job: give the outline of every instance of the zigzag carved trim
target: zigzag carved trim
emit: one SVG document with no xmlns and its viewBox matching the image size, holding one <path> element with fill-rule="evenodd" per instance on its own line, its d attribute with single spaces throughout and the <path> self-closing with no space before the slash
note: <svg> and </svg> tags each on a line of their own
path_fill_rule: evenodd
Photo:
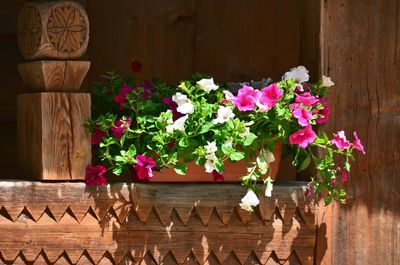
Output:
<svg viewBox="0 0 400 265">
<path fill-rule="evenodd" d="M 312 264 L 315 239 L 314 219 L 316 207 L 304 200 L 302 186 L 296 185 L 274 186 L 274 198 L 260 197 L 261 203 L 259 210 L 250 214 L 240 209 L 237 204 L 245 192 L 239 185 L 189 184 L 120 184 L 99 188 L 89 188 L 80 183 L 70 183 L 46 184 L 35 182 L 0 182 L 0 261 L 6 264 L 162 264 L 291 264 Z"/>
</svg>

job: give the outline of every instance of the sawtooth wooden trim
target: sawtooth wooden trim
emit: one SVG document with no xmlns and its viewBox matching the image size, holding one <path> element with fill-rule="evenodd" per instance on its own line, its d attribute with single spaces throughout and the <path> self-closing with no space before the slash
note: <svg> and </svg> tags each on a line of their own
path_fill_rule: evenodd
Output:
<svg viewBox="0 0 400 265">
<path fill-rule="evenodd" d="M 1 181 L 0 189 L 0 263 L 11 264 L 309 264 L 313 264 L 315 241 L 315 219 L 317 207 L 305 199 L 303 193 L 305 183 L 293 182 L 274 185 L 273 198 L 266 198 L 261 194 L 261 207 L 251 214 L 240 209 L 237 204 L 246 192 L 239 184 L 115 184 L 102 187 L 88 187 L 81 183 L 51 183 L 12 181 Z"/>
</svg>

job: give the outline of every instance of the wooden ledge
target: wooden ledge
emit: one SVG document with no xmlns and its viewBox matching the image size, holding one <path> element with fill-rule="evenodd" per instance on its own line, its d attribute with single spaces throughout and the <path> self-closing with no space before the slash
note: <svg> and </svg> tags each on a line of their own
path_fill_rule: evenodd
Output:
<svg viewBox="0 0 400 265">
<path fill-rule="evenodd" d="M 13 264 L 18 263 L 27 264 L 63 262 L 69 264 L 121 264 L 193 264 L 239 264 L 283 264 L 293 262 L 304 264 L 313 264 L 315 237 L 315 226 L 316 206 L 305 200 L 303 193 L 305 182 L 282 183 L 275 185 L 272 199 L 260 195 L 261 205 L 255 212 L 251 213 L 241 210 L 238 204 L 246 191 L 240 184 L 133 184 L 117 183 L 103 187 L 88 187 L 81 183 L 50 183 L 15 181 L 0 181 L 0 263 Z"/>
</svg>

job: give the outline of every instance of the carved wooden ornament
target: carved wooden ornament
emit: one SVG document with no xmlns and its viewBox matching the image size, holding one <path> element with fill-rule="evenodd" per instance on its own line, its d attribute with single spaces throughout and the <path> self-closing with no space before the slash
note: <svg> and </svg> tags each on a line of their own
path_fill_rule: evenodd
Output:
<svg viewBox="0 0 400 265">
<path fill-rule="evenodd" d="M 56 1 L 58 2 L 40 3 L 28 3 L 22 9 L 18 21 L 18 41 L 21 53 L 27 59 L 47 58 L 68 59 L 81 57 L 86 51 L 89 39 L 89 21 L 85 10 L 80 4 L 70 1 Z"/>
</svg>

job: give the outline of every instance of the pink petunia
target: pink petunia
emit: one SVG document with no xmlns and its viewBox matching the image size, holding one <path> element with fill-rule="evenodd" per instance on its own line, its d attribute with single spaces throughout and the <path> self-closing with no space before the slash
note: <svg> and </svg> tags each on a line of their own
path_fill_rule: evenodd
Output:
<svg viewBox="0 0 400 265">
<path fill-rule="evenodd" d="M 216 171 L 217 170 L 213 170 L 212 173 L 213 179 L 214 177 L 214 182 L 224 182 L 224 176 Z"/>
<path fill-rule="evenodd" d="M 293 117 L 297 118 L 298 122 L 299 125 L 303 126 L 307 126 L 310 124 L 309 122 L 313 115 L 312 114 L 312 113 L 307 110 L 300 107 L 301 106 L 296 106 L 293 111 L 292 113 Z"/>
<path fill-rule="evenodd" d="M 138 179 L 143 180 L 153 177 L 153 172 L 152 168 L 156 166 L 156 164 L 154 160 L 150 157 L 147 157 L 143 155 L 137 155 L 136 157 L 137 163 L 134 168 L 137 174 Z"/>
<path fill-rule="evenodd" d="M 321 124 L 327 122 L 329 117 L 330 112 L 330 108 L 328 106 L 324 106 L 324 108 L 317 113 L 323 116 L 316 119 L 316 123 Z"/>
<path fill-rule="evenodd" d="M 335 144 L 338 149 L 345 149 L 351 146 L 351 144 L 346 138 L 344 131 L 339 131 L 331 141 L 332 144 Z"/>
<path fill-rule="evenodd" d="M 136 90 L 136 88 L 132 88 L 130 87 L 126 84 L 124 84 L 119 94 L 114 97 L 114 102 L 119 103 L 119 106 L 120 110 L 124 109 L 124 103 L 128 103 L 127 96 L 129 93 L 130 92 Z"/>
<path fill-rule="evenodd" d="M 274 83 L 262 89 L 261 90 L 261 96 L 259 100 L 259 102 L 260 104 L 265 106 L 267 108 L 265 109 L 270 109 L 275 106 L 276 102 L 282 97 L 283 93 L 282 91 L 276 83 Z"/>
<path fill-rule="evenodd" d="M 102 165 L 92 166 L 88 165 L 90 166 L 87 166 L 86 171 L 85 181 L 86 185 L 91 186 L 100 186 L 105 185 L 107 184 L 107 180 L 103 176 L 106 171 L 106 168 L 103 166 Z"/>
<path fill-rule="evenodd" d="M 341 172 L 341 178 L 343 183 L 347 182 L 348 178 L 348 172 L 344 169 L 342 169 Z"/>
<path fill-rule="evenodd" d="M 312 94 L 308 92 L 303 93 L 298 95 L 296 95 L 295 101 L 296 103 L 300 103 L 304 105 L 305 106 L 312 106 L 318 103 L 319 101 L 319 99 L 314 96 L 310 95 Z"/>
<path fill-rule="evenodd" d="M 125 133 L 127 128 L 129 128 L 132 122 L 132 119 L 129 117 L 124 116 L 122 119 L 115 121 L 114 126 L 111 127 L 111 130 L 114 138 L 119 139 L 121 138 L 124 133 Z"/>
<path fill-rule="evenodd" d="M 295 144 L 299 145 L 299 147 L 303 148 L 303 149 L 307 147 L 309 143 L 311 143 L 315 140 L 316 136 L 315 132 L 313 131 L 311 126 L 309 125 L 303 129 L 300 130 L 295 132 L 289 136 L 289 140 L 290 144 Z"/>
<path fill-rule="evenodd" d="M 352 144 L 352 146 L 356 149 L 360 151 L 365 155 L 366 154 L 363 146 L 361 143 L 361 142 L 357 135 L 356 130 L 355 132 L 354 130 L 353 135 L 355 139 Z"/>
<path fill-rule="evenodd" d="M 254 106 L 258 101 L 261 96 L 261 92 L 257 90 L 254 90 L 252 87 L 244 85 L 238 92 L 238 94 L 233 100 L 234 106 L 240 110 L 238 111 L 249 111 L 254 110 Z"/>
<path fill-rule="evenodd" d="M 314 188 L 312 186 L 308 185 L 306 188 L 305 193 L 304 191 L 304 195 L 308 198 L 311 198 L 314 194 Z"/>
<path fill-rule="evenodd" d="M 95 128 L 93 131 L 93 133 L 91 137 L 91 140 L 92 144 L 96 145 L 100 144 L 101 140 L 106 136 L 106 132 L 105 132 L 102 130 L 98 128 Z"/>
</svg>

